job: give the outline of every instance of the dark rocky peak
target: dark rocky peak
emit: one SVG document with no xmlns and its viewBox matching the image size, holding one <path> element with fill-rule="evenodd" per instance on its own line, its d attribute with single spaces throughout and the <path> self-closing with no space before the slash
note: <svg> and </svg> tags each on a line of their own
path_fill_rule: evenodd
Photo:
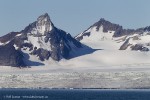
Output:
<svg viewBox="0 0 150 100">
<path fill-rule="evenodd" d="M 144 28 L 144 31 L 150 31 L 150 26 L 148 26 Z"/>
<path fill-rule="evenodd" d="M 122 29 L 122 26 L 118 25 L 119 24 L 114 24 L 108 21 L 103 18 L 100 19 L 100 20 L 93 25 L 91 26 L 94 27 L 92 26 L 96 26 L 97 30 L 97 32 L 102 25 L 103 27 L 103 32 L 113 31 L 117 31 Z"/>
<path fill-rule="evenodd" d="M 79 39 L 79 41 L 83 39 L 83 36 L 90 36 L 91 32 L 87 31 L 91 28 L 96 27 L 96 31 L 99 31 L 100 28 L 103 27 L 103 32 L 114 31 L 115 31 L 114 36 L 114 37 L 121 36 L 124 31 L 125 31 L 127 30 L 123 30 L 122 26 L 121 26 L 117 24 L 112 23 L 108 21 L 103 18 L 102 18 L 97 22 L 95 23 L 82 33 L 75 37 L 78 41 Z"/>
<path fill-rule="evenodd" d="M 48 13 L 46 13 L 44 14 L 39 16 L 37 20 L 41 20 L 46 19 L 49 21 L 50 21 L 50 17 L 49 17 Z"/>
<path fill-rule="evenodd" d="M 46 12 L 45 14 L 38 17 L 37 19 L 36 26 L 38 33 L 43 34 L 45 34 L 51 31 L 54 27 L 53 23 L 52 23 L 48 14 Z"/>
<path fill-rule="evenodd" d="M 91 32 L 87 30 L 89 30 L 91 28 L 96 27 L 96 31 L 100 31 L 98 30 L 102 27 L 101 26 L 103 27 L 103 32 L 107 33 L 109 31 L 115 31 L 114 35 L 112 36 L 115 37 L 119 37 L 120 36 L 134 34 L 136 31 L 133 29 L 123 29 L 123 27 L 118 24 L 115 24 L 108 21 L 103 18 L 102 18 L 97 22 L 95 23 L 82 33 L 77 35 L 75 38 L 79 41 L 83 39 L 84 36 L 90 36 L 91 34 Z"/>
<path fill-rule="evenodd" d="M 70 53 L 75 47 L 77 48 L 81 48 L 82 46 L 82 44 L 75 39 L 68 33 L 54 26 L 50 19 L 49 15 L 47 13 L 42 15 L 37 18 L 37 21 L 34 22 L 28 26 L 22 31 L 22 35 L 18 38 L 15 39 L 15 43 L 19 48 L 28 47 L 31 52 L 32 55 L 36 55 L 40 58 L 39 59 L 43 61 L 49 59 L 50 57 L 55 60 L 58 61 L 62 59 L 60 58 L 64 58 L 68 59 L 70 57 Z M 30 44 L 24 43 L 24 40 L 29 42 Z M 30 39 L 34 38 L 36 40 L 34 42 Z M 38 41 L 36 41 L 37 38 Z M 35 48 L 37 49 L 34 49 Z"/>
<path fill-rule="evenodd" d="M 150 32 L 150 26 L 146 26 L 148 27 L 139 28 L 135 30 L 135 33 L 139 34 L 143 34 L 145 32 Z"/>
<path fill-rule="evenodd" d="M 49 15 L 46 13 L 42 15 L 37 18 L 37 21 L 34 22 L 28 25 L 25 29 L 20 32 L 25 33 L 27 33 L 25 34 L 30 33 L 36 35 L 45 35 L 54 29 L 54 25 L 50 19 Z"/>
<path fill-rule="evenodd" d="M 133 29 L 123 29 L 123 27 L 118 24 L 115 24 L 108 21 L 103 18 L 101 18 L 98 22 L 93 25 L 98 27 L 96 28 L 99 29 L 101 25 L 102 27 L 103 25 L 103 32 L 114 31 L 115 31 L 114 35 L 112 36 L 117 37 L 124 35 L 127 35 L 135 33 L 135 30 Z"/>
</svg>

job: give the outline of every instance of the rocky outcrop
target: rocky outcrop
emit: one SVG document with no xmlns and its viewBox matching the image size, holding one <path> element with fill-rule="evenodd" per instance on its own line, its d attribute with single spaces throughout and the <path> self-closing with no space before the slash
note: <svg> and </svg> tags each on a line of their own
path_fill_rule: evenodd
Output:
<svg viewBox="0 0 150 100">
<path fill-rule="evenodd" d="M 132 51 L 133 50 L 138 51 L 138 50 L 143 51 L 149 51 L 149 49 L 148 48 L 143 46 L 144 45 L 139 44 L 135 44 L 137 45 L 131 46 Z"/>
<path fill-rule="evenodd" d="M 20 34 L 20 32 L 11 32 L 1 37 L 0 38 L 0 42 L 3 43 L 10 41 L 14 39 L 16 35 Z"/>
<path fill-rule="evenodd" d="M 126 50 L 128 48 L 132 49 L 130 50 L 139 51 L 143 51 L 141 52 L 146 51 L 146 52 L 149 51 L 149 48 L 146 47 L 142 44 L 133 44 L 128 42 L 131 40 L 137 40 L 135 41 L 139 40 L 139 37 L 137 36 L 133 36 L 135 37 L 129 38 L 123 43 L 123 46 L 122 44 L 119 50 Z M 148 45 L 148 44 L 147 43 L 147 45 Z"/>
<path fill-rule="evenodd" d="M 113 37 L 118 37 L 126 35 L 132 35 L 136 33 L 137 34 L 143 34 L 143 32 L 150 31 L 150 26 L 144 27 L 145 28 L 131 29 L 125 29 L 121 26 L 117 24 L 112 23 L 108 21 L 103 18 L 102 18 L 97 22 L 95 23 L 82 33 L 77 35 L 75 38 L 79 41 L 81 41 L 82 40 L 84 36 L 88 36 L 88 38 L 91 34 L 88 30 L 91 28 L 96 27 L 96 28 L 98 32 L 102 25 L 103 27 L 103 32 L 106 33 L 109 31 L 114 31 Z"/>
<path fill-rule="evenodd" d="M 126 50 L 131 44 L 129 42 L 130 38 L 128 38 L 123 44 L 123 46 L 122 44 L 119 50 Z"/>
<path fill-rule="evenodd" d="M 48 51 L 42 48 L 36 49 L 38 48 L 34 48 L 34 49 L 31 53 L 31 55 L 37 55 L 41 61 L 44 61 L 45 59 L 48 60 L 51 54 L 50 55 L 50 51 Z"/>
<path fill-rule="evenodd" d="M 23 60 L 23 56 L 21 52 L 22 51 L 16 50 L 15 51 L 15 46 L 14 48 L 13 43 L 9 43 L 3 46 L 0 46 L 0 65 L 2 66 L 6 66 L 21 67 L 25 67 L 26 65 Z"/>
<path fill-rule="evenodd" d="M 96 26 L 97 30 L 97 32 L 102 25 L 103 27 L 103 32 L 114 31 L 115 31 L 114 37 L 115 36 L 120 36 L 124 30 L 123 30 L 122 26 L 118 25 L 119 24 L 114 24 L 108 21 L 107 21 L 103 18 L 101 19 L 93 25 L 92 24 L 92 28 L 94 26 Z"/>
<path fill-rule="evenodd" d="M 137 30 L 131 29 L 123 29 L 123 27 L 117 24 L 112 23 L 108 21 L 103 18 L 100 19 L 100 20 L 91 26 L 89 28 L 82 33 L 76 36 L 75 38 L 79 41 L 81 41 L 82 40 L 84 36 L 90 36 L 91 33 L 87 31 L 88 30 L 91 28 L 96 27 L 97 30 L 95 31 L 100 31 L 98 30 L 102 27 L 100 26 L 103 26 L 103 32 L 105 32 L 105 33 L 109 31 L 115 31 L 114 35 L 113 36 L 113 37 L 117 37 L 125 35 L 135 34 L 133 33 Z"/>
</svg>

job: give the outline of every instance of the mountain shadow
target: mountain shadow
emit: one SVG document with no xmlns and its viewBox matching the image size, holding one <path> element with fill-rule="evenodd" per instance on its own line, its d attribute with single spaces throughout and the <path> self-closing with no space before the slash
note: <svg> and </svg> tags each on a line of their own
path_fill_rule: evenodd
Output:
<svg viewBox="0 0 150 100">
<path fill-rule="evenodd" d="M 70 53 L 70 55 L 69 59 L 70 59 L 82 56 L 94 53 L 94 52 L 100 50 L 104 50 L 102 49 L 94 49 L 84 45 L 83 48 L 78 49 L 74 50 Z"/>
<path fill-rule="evenodd" d="M 41 66 L 46 65 L 40 62 L 37 62 L 29 60 L 30 56 L 26 53 L 23 53 L 24 58 L 23 61 L 25 62 L 26 66 L 30 66 L 28 67 L 33 66 Z"/>
</svg>

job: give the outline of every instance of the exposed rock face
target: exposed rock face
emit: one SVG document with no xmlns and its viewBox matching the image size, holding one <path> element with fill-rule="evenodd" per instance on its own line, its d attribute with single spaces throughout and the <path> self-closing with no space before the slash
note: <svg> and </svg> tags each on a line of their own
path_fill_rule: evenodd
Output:
<svg viewBox="0 0 150 100">
<path fill-rule="evenodd" d="M 149 49 L 140 44 L 137 44 L 131 47 L 133 49 L 131 50 L 139 51 L 137 50 L 144 51 L 149 51 Z"/>
<path fill-rule="evenodd" d="M 117 37 L 122 44 L 122 45 L 119 46 L 121 47 L 117 49 L 121 50 L 125 50 L 129 48 L 131 50 L 148 51 L 149 51 L 149 46 L 150 40 L 149 42 L 150 36 L 150 26 L 143 28 L 135 29 L 137 30 L 131 29 L 123 29 L 123 27 L 117 24 L 112 23 L 102 18 L 97 22 L 91 26 L 86 30 L 82 33 L 77 35 L 75 38 L 79 41 L 83 41 L 85 42 L 89 40 L 92 41 L 101 41 L 108 40 L 114 42 L 113 40 L 118 39 L 116 39 Z"/>
<path fill-rule="evenodd" d="M 70 55 L 70 53 L 73 49 L 82 48 L 82 44 L 71 36 L 69 33 L 67 33 L 64 31 L 55 27 L 53 23 L 52 23 L 48 14 L 47 13 L 43 15 L 42 15 L 36 19 L 38 20 L 28 25 L 25 29 L 20 32 L 13 32 L 6 35 L 2 37 L 0 37 L 1 46 L 1 51 L 5 54 L 0 54 L 1 60 L 1 64 L 0 65 L 20 66 L 21 66 L 25 65 L 23 61 L 23 56 L 20 55 L 23 55 L 25 51 L 28 55 L 29 56 L 31 55 L 39 58 L 39 60 L 43 61 L 48 60 L 51 58 L 54 60 L 58 61 L 62 59 L 63 58 L 68 59 Z M 3 59 L 2 58 L 5 56 L 6 61 L 2 63 Z M 4 53 L 8 53 L 4 50 L 7 49 L 8 49 L 9 53 L 7 54 Z M 14 54 L 9 58 L 9 54 L 10 56 L 12 52 Z M 7 45 L 7 42 L 11 42 L 11 44 Z M 9 49 L 13 49 L 11 50 L 9 52 Z M 12 58 L 15 58 L 13 61 Z M 6 60 L 6 59 L 10 59 L 8 60 Z M 8 62 L 10 63 L 5 63 Z"/>
<path fill-rule="evenodd" d="M 141 44 L 136 44 L 134 45 L 129 43 L 130 38 L 128 38 L 120 48 L 119 50 L 125 50 L 129 47 L 132 49 L 130 50 L 139 51 L 137 50 L 142 51 L 148 51 L 150 50 L 146 47 L 145 47 Z"/>
<path fill-rule="evenodd" d="M 50 55 L 50 51 L 44 50 L 43 48 L 39 48 L 39 49 L 34 48 L 34 49 L 31 54 L 33 55 L 37 55 L 41 61 L 44 61 L 45 59 L 48 60 L 51 54 Z"/>
<path fill-rule="evenodd" d="M 25 29 L 20 32 L 22 33 L 26 33 L 24 34 L 28 33 L 31 33 L 36 36 L 39 36 L 46 35 L 46 33 L 49 33 L 54 27 L 53 23 L 52 23 L 48 14 L 46 12 L 45 14 L 38 17 L 37 19 L 38 20 L 28 25 Z"/>
<path fill-rule="evenodd" d="M 50 42 L 52 51 L 51 52 L 51 56 L 54 60 L 58 60 L 57 61 L 61 59 L 62 57 L 67 59 L 69 56 L 69 52 L 73 49 L 73 45 L 74 46 L 78 48 L 81 48 L 82 47 L 81 43 L 77 41 L 73 38 L 72 38 L 70 34 L 65 34 L 67 33 L 63 31 L 56 28 L 54 28 L 51 32 L 47 34 L 45 38 L 45 42 L 47 42 L 48 39 L 49 41 Z"/>
<path fill-rule="evenodd" d="M 94 26 L 96 26 L 97 30 L 97 32 L 102 25 L 103 27 L 103 32 L 114 31 L 115 31 L 115 35 L 118 36 L 116 35 L 121 35 L 121 31 L 123 31 L 122 26 L 118 25 L 119 24 L 114 24 L 110 22 L 105 20 L 106 19 L 101 18 L 103 19 L 101 19 L 93 25 L 92 24 L 92 28 Z"/>
<path fill-rule="evenodd" d="M 121 46 L 119 50 L 126 50 L 128 48 L 132 49 L 130 50 L 139 51 L 149 51 L 149 48 L 146 47 L 149 46 L 149 43 L 143 44 L 137 44 L 139 43 L 135 44 L 135 42 L 131 43 L 133 42 L 130 43 L 130 41 L 136 41 L 140 40 L 138 36 L 133 36 L 135 37 L 131 37 L 126 40 Z M 134 44 L 133 45 L 133 43 L 134 43 Z"/>
<path fill-rule="evenodd" d="M 1 37 L 0 38 L 0 42 L 3 43 L 13 40 L 16 35 L 20 34 L 20 32 L 11 32 Z"/>
<path fill-rule="evenodd" d="M 100 27 L 103 26 L 103 32 L 114 31 L 116 32 L 114 33 L 113 37 L 118 37 L 126 35 L 131 35 L 136 33 L 137 34 L 143 34 L 143 32 L 148 31 L 150 31 L 150 26 L 142 28 L 136 29 L 137 30 L 133 29 L 123 29 L 123 27 L 117 24 L 112 23 L 108 21 L 103 18 L 101 19 L 97 22 L 91 26 L 86 30 L 82 33 L 76 36 L 75 38 L 79 41 L 81 41 L 82 40 L 84 36 L 90 36 L 91 33 L 86 31 L 93 27 L 96 27 L 97 31 L 99 31 Z"/>
<path fill-rule="evenodd" d="M 0 65 L 3 66 L 9 66 L 18 67 L 22 67 L 26 66 L 23 60 L 23 56 L 21 52 L 22 51 L 16 50 L 15 51 L 15 47 L 11 44 L 13 43 L 10 43 L 3 46 L 0 46 Z"/>
<path fill-rule="evenodd" d="M 145 31 L 150 31 L 150 26 L 148 26 L 143 29 Z"/>
<path fill-rule="evenodd" d="M 37 34 L 45 35 L 45 34 L 50 32 L 54 27 L 53 23 L 52 23 L 48 14 L 47 13 L 45 14 L 40 16 L 37 20 L 36 25 L 37 31 L 38 33 Z"/>
<path fill-rule="evenodd" d="M 123 44 L 120 48 L 119 50 L 126 50 L 131 44 L 129 42 L 130 38 L 128 38 Z"/>
<path fill-rule="evenodd" d="M 102 27 L 100 26 L 103 26 L 103 32 L 114 31 L 116 32 L 114 33 L 113 37 L 119 37 L 120 36 L 133 34 L 135 31 L 134 29 L 123 29 L 123 27 L 117 24 L 115 24 L 105 20 L 104 18 L 101 19 L 97 22 L 91 26 L 86 30 L 82 33 L 77 36 L 76 35 L 76 39 L 79 41 L 82 40 L 84 36 L 90 36 L 91 33 L 86 31 L 93 27 L 96 27 L 97 30 L 95 31 L 100 31 L 98 30 Z"/>
</svg>

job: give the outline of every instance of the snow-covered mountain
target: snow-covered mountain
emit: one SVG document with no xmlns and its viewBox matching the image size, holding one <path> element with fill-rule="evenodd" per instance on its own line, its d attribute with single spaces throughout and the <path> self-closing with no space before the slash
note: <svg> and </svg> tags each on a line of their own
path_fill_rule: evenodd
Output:
<svg viewBox="0 0 150 100">
<path fill-rule="evenodd" d="M 103 48 L 100 49 L 105 49 L 103 46 L 110 45 L 108 47 L 115 49 L 122 50 L 132 50 L 149 51 L 150 49 L 150 27 L 141 28 L 134 30 L 136 29 L 123 29 L 123 27 L 117 24 L 114 24 L 102 18 L 97 22 L 88 28 L 88 29 L 81 33 L 76 36 L 75 38 L 79 41 L 88 45 L 89 46 L 93 46 L 89 44 L 92 43 L 96 45 L 102 43 L 104 44 L 100 46 Z M 112 43 L 113 47 L 111 46 L 110 46 Z"/>
<path fill-rule="evenodd" d="M 102 19 L 94 24 L 82 33 L 75 37 L 77 39 L 72 38 L 71 35 L 55 27 L 49 18 L 48 14 L 41 15 L 36 21 L 32 23 L 20 32 L 12 32 L 0 38 L 0 77 L 1 82 L 0 83 L 0 88 L 65 88 L 104 88 L 118 88 L 122 89 L 129 88 L 150 88 L 150 52 L 148 52 L 150 48 L 150 27 L 140 28 L 135 30 L 131 29 L 125 29 L 121 26 Z M 23 69 L 19 69 L 14 67 L 10 67 L 10 66 L 43 65 L 44 63 L 44 66 L 35 67 Z M 63 58 L 69 59 L 70 60 L 61 59 Z"/>
<path fill-rule="evenodd" d="M 129 68 L 134 65 L 133 69 L 140 66 L 141 63 L 143 67 L 145 64 L 149 65 L 150 63 L 149 58 L 150 60 L 150 51 L 149 53 L 150 47 L 149 45 L 150 41 L 150 27 L 141 28 L 137 29 L 123 29 L 123 27 L 117 24 L 114 24 L 104 19 L 100 19 L 100 20 L 88 28 L 88 29 L 81 33 L 76 36 L 75 38 L 82 43 L 92 48 L 98 50 L 93 53 L 79 58 L 78 59 L 79 61 L 81 60 L 82 62 L 78 62 L 79 63 L 83 66 L 90 68 L 90 66 L 98 66 L 96 67 L 102 69 L 121 68 L 125 68 L 123 69 Z M 77 60 L 77 59 L 73 61 L 72 62 L 78 61 Z"/>
<path fill-rule="evenodd" d="M 60 29 L 56 28 L 50 19 L 49 15 L 47 13 L 38 17 L 37 21 L 34 22 L 28 25 L 25 29 L 20 32 L 12 32 L 4 36 L 0 37 L 0 52 L 3 54 L 0 54 L 0 65 L 15 66 L 24 66 L 29 65 L 35 63 L 33 64 L 39 65 L 44 63 L 42 62 L 52 59 L 56 61 L 58 61 L 62 59 L 63 58 L 68 59 L 76 56 L 78 56 L 73 54 L 79 54 L 76 52 L 79 52 L 79 49 L 87 48 L 89 48 L 84 45 L 83 45 L 75 39 L 68 33 Z"/>
<path fill-rule="evenodd" d="M 140 28 L 135 30 L 133 29 L 123 29 L 123 27 L 117 24 L 114 24 L 104 19 L 101 19 L 86 30 L 78 35 L 74 38 L 68 33 L 54 26 L 54 25 L 50 19 L 49 15 L 47 13 L 38 17 L 37 21 L 30 24 L 23 30 L 19 32 L 12 32 L 4 36 L 0 37 L 0 66 L 38 66 L 42 65 L 49 66 L 64 66 L 81 67 L 100 66 L 104 66 L 108 65 L 110 66 L 114 65 L 138 63 L 149 63 L 150 56 L 148 51 L 150 50 L 150 27 Z M 134 50 L 135 51 L 143 51 L 141 52 L 130 52 Z M 68 60 L 60 60 L 62 59 L 70 59 Z M 119 61 L 121 57 L 123 60 Z M 58 60 L 60 62 L 54 62 Z"/>
</svg>

